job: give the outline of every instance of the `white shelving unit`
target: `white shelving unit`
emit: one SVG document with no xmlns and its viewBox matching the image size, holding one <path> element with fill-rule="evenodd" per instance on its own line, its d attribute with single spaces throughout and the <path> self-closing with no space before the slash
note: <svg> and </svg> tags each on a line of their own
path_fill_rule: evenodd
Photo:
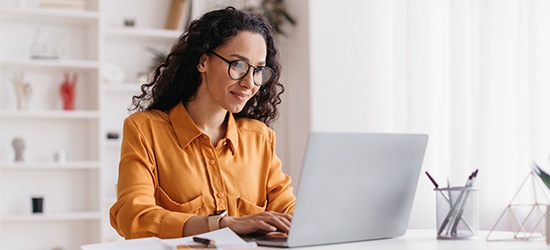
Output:
<svg viewBox="0 0 550 250">
<path fill-rule="evenodd" d="M 102 241 L 101 227 L 105 222 L 104 210 L 99 204 L 103 200 L 101 196 L 102 166 L 99 135 L 101 122 L 99 75 L 101 65 L 99 60 L 100 26 L 99 0 L 87 0 L 85 11 L 40 9 L 37 1 L 26 1 L 25 5 L 17 1 L 2 1 L 0 5 L 0 31 L 2 38 L 0 49 L 0 150 L 0 248 L 5 249 L 51 249 L 58 247 L 65 249 L 78 249 L 82 244 Z M 15 75 L 24 72 L 24 80 L 31 84 L 33 90 L 27 110 L 18 110 L 12 81 Z M 59 88 L 66 72 L 79 77 L 76 84 L 74 110 L 63 110 Z M 58 59 L 32 59 L 33 50 L 42 45 L 34 42 L 41 40 L 43 45 L 58 38 Z M 12 141 L 17 136 L 25 141 L 24 162 L 15 162 Z M 31 214 L 31 196 L 44 196 L 44 212 L 40 214 Z M 67 151 L 67 162 L 54 162 L 54 154 L 59 150 Z"/>
<path fill-rule="evenodd" d="M 110 227 L 108 210 L 116 199 L 115 189 L 117 178 L 123 120 L 130 114 L 128 110 L 132 96 L 140 93 L 139 74 L 147 73 L 152 61 L 153 55 L 147 48 L 168 52 L 183 31 L 164 29 L 170 6 L 171 0 L 85 0 L 85 10 L 40 9 L 39 0 L 0 0 L 0 32 L 2 39 L 0 46 L 0 196 L 0 249 L 78 249 L 84 244 L 120 240 L 120 236 Z M 59 89 L 66 73 L 79 75 L 75 90 L 75 110 L 64 110 Z M 24 71 L 24 80 L 32 85 L 33 91 L 27 109 L 18 110 L 12 79 Z M 36 59 L 32 56 L 41 43 L 46 43 L 57 40 L 57 59 Z M 121 83 L 115 84 L 105 81 L 106 65 L 113 63 L 119 64 L 126 78 Z M 217 1 L 188 0 L 194 4 L 189 10 L 191 17 L 199 16 L 203 11 Z M 21 138 L 25 141 L 24 162 L 15 162 L 15 152 L 12 145 L 13 138 Z M 44 213 L 36 214 L 31 213 L 31 196 L 44 196 Z M 56 162 L 53 155 L 61 149 L 67 153 L 67 162 Z M 124 27 L 125 19 L 133 19 L 135 26 Z M 119 133 L 118 139 L 107 139 L 107 133 Z"/>
<path fill-rule="evenodd" d="M 100 58 L 103 65 L 114 64 L 119 65 L 125 76 L 121 82 L 114 84 L 100 79 L 102 112 L 101 136 L 103 163 L 103 185 L 104 209 L 106 213 L 116 199 L 116 186 L 123 120 L 130 114 L 129 108 L 132 100 L 132 96 L 141 93 L 138 75 L 147 73 L 152 61 L 153 54 L 146 49 L 150 47 L 168 53 L 173 44 L 182 33 L 182 31 L 164 29 L 165 24 L 169 9 L 171 0 L 159 0 L 155 1 L 147 0 L 134 1 L 130 0 L 119 0 L 117 1 L 103 1 L 102 10 L 103 17 L 102 22 L 102 51 Z M 104 241 L 121 239 L 107 221 L 103 231 Z M 124 21 L 127 17 L 131 19 L 136 23 L 133 27 L 124 27 Z M 107 133 L 119 133 L 119 139 L 107 139 Z M 138 4 L 139 8 L 127 8 Z"/>
<path fill-rule="evenodd" d="M 105 27 L 105 35 L 113 37 L 124 37 L 128 38 L 131 37 L 147 39 L 148 38 L 154 40 L 162 40 L 167 39 L 172 40 L 178 37 L 182 34 L 180 31 L 174 30 L 159 29 L 149 28 L 133 28 L 111 27 Z"/>
</svg>

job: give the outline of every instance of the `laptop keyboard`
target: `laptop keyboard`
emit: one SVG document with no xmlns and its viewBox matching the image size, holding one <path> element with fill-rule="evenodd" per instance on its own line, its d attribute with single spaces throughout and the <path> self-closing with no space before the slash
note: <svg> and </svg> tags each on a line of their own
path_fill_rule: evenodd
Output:
<svg viewBox="0 0 550 250">
<path fill-rule="evenodd" d="M 243 236 L 244 241 L 259 241 L 257 240 L 266 241 L 280 242 L 284 242 L 288 239 L 288 235 L 286 233 L 278 232 L 272 232 L 274 233 L 262 234 L 255 234 Z"/>
</svg>

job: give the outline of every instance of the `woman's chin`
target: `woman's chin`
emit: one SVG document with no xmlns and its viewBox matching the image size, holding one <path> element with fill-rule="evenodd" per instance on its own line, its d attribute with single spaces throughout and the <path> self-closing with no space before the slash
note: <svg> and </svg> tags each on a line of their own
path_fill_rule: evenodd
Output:
<svg viewBox="0 0 550 250">
<path fill-rule="evenodd" d="M 234 113 L 238 113 L 242 111 L 244 107 L 244 105 L 240 106 L 234 106 L 230 107 L 227 109 L 225 109 L 229 112 Z"/>
</svg>

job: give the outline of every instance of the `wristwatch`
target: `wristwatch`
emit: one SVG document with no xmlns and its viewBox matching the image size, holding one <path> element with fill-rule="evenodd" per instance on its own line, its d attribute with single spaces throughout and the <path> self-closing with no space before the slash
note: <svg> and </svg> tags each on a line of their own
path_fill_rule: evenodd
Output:
<svg viewBox="0 0 550 250">
<path fill-rule="evenodd" d="M 213 231 L 219 229 L 220 229 L 220 227 L 219 223 L 221 219 L 227 215 L 227 210 L 220 210 L 216 211 L 207 217 L 208 223 L 209 231 Z"/>
</svg>

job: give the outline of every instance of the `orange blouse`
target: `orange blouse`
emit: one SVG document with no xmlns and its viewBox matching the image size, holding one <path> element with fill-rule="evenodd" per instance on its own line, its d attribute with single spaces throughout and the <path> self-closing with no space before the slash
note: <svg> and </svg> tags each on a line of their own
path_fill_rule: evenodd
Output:
<svg viewBox="0 0 550 250">
<path fill-rule="evenodd" d="M 110 221 L 114 229 L 126 239 L 153 236 L 164 238 L 181 237 L 184 223 L 193 215 L 208 215 L 217 210 L 227 210 L 229 216 L 241 216 L 259 213 L 265 211 L 274 211 L 292 214 L 295 202 L 290 177 L 282 172 L 281 163 L 275 152 L 275 132 L 260 121 L 243 118 L 235 119 L 232 114 L 228 115 L 227 135 L 214 147 L 208 136 L 199 130 L 190 117 L 184 106 L 180 103 L 167 113 L 157 110 L 135 113 L 128 117 L 124 122 L 118 182 L 118 199 L 110 210 Z"/>
</svg>

